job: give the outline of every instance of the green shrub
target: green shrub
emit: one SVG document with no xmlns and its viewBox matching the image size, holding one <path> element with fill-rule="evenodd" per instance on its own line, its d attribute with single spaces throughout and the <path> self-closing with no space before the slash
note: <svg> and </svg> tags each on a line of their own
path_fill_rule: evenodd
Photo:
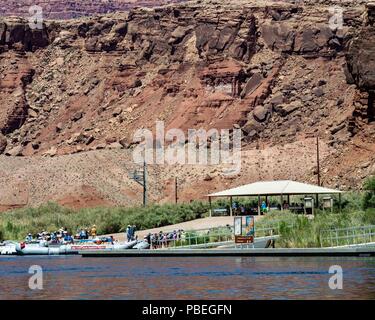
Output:
<svg viewBox="0 0 375 320">
<path fill-rule="evenodd" d="M 375 208 L 375 177 L 369 177 L 364 184 L 364 189 L 366 192 L 363 198 L 363 209 L 365 210 L 369 208 Z"/>
<path fill-rule="evenodd" d="M 320 247 L 322 242 L 321 235 L 328 230 L 332 229 L 357 227 L 371 225 L 375 225 L 375 209 L 370 208 L 365 211 L 359 211 L 336 213 L 325 212 L 317 210 L 315 216 L 308 218 L 304 216 L 297 215 L 287 211 L 281 212 L 271 212 L 256 222 L 256 228 L 255 227 L 256 236 L 261 236 L 256 229 L 264 228 L 273 228 L 281 237 L 275 242 L 278 247 L 292 248 L 315 247 Z M 344 236 L 346 235 L 344 230 Z"/>
<path fill-rule="evenodd" d="M 366 224 L 371 225 L 375 225 L 375 207 L 373 208 L 369 208 L 364 211 L 363 216 L 363 220 L 365 223 Z"/>
<path fill-rule="evenodd" d="M 363 199 L 363 194 L 359 192 L 355 191 L 350 191 L 352 192 L 346 192 L 341 195 L 341 211 L 344 212 L 351 212 L 355 211 L 362 210 L 363 204 L 362 197 Z M 334 200 L 334 209 L 335 213 L 340 211 L 339 204 L 339 198 L 338 194 L 333 196 Z"/>
<path fill-rule="evenodd" d="M 207 203 L 195 201 L 190 203 L 176 204 L 150 205 L 146 207 L 124 207 L 102 208 L 88 208 L 77 210 L 62 207 L 55 203 L 49 203 L 33 208 L 25 208 L 3 213 L 0 216 L 0 223 L 3 227 L 3 238 L 8 239 L 21 240 L 30 232 L 34 235 L 44 230 L 49 231 L 55 231 L 62 227 L 67 228 L 70 232 L 75 233 L 82 228 L 89 228 L 96 223 L 98 234 L 105 234 L 123 232 L 126 230 L 127 225 L 135 225 L 138 230 L 154 228 L 200 218 L 207 216 L 209 207 Z"/>
</svg>

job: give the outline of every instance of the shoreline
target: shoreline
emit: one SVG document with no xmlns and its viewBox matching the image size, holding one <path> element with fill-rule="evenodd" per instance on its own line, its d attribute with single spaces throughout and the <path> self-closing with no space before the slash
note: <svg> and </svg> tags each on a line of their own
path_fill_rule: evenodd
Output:
<svg viewBox="0 0 375 320">
<path fill-rule="evenodd" d="M 344 256 L 375 257 L 375 247 L 369 247 L 367 248 L 315 248 L 293 248 L 283 249 L 279 248 L 259 249 L 181 249 L 159 250 L 130 250 L 106 252 L 97 251 L 87 252 L 78 252 L 83 257 L 107 257 L 105 258 L 116 257 L 176 257 L 180 256 L 185 257 L 191 257 L 195 256 L 208 257 L 239 256 L 237 257 L 246 256 L 251 257 L 256 256 L 281 257 L 279 256 L 292 257 L 323 256 L 332 256 L 337 257 Z"/>
</svg>

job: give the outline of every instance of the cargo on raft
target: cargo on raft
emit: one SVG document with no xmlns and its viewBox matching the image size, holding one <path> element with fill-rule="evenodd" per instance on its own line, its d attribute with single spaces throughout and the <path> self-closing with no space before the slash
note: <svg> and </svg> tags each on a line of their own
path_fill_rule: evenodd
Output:
<svg viewBox="0 0 375 320">
<path fill-rule="evenodd" d="M 33 242 L 34 243 L 16 242 L 8 241 L 0 245 L 0 254 L 3 255 L 62 255 L 79 254 L 79 252 L 96 251 L 104 251 L 102 252 L 130 249 L 148 249 L 149 245 L 143 241 L 136 240 L 123 243 L 108 243 L 104 242 L 99 244 L 95 239 L 91 241 L 80 241 L 68 244 L 52 244 L 45 241 Z"/>
</svg>

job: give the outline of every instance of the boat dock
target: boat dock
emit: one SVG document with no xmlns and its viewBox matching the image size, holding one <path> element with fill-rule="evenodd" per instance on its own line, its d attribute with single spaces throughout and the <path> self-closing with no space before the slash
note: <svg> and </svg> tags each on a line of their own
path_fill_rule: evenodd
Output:
<svg viewBox="0 0 375 320">
<path fill-rule="evenodd" d="M 176 257 L 186 257 L 200 256 L 205 257 L 240 256 L 238 257 L 269 256 L 301 257 L 310 256 L 353 256 L 366 257 L 375 256 L 375 247 L 366 247 L 356 248 L 350 247 L 352 248 L 292 248 L 288 249 L 272 248 L 265 249 L 251 248 L 215 249 L 173 249 L 141 250 L 131 250 L 101 251 L 79 252 L 82 257 L 106 257 L 110 258 L 117 257 Z"/>
</svg>

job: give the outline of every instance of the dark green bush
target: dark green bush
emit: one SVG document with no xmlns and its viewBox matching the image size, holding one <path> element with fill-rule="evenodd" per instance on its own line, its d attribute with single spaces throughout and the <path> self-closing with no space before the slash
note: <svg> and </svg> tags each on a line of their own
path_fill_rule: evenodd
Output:
<svg viewBox="0 0 375 320">
<path fill-rule="evenodd" d="M 150 205 L 146 207 L 87 208 L 79 210 L 74 210 L 62 207 L 54 203 L 50 203 L 37 207 L 20 209 L 3 213 L 0 216 L 0 223 L 3 227 L 3 237 L 7 239 L 19 240 L 24 238 L 28 232 L 35 234 L 44 230 L 49 231 L 55 231 L 62 227 L 67 228 L 70 232 L 75 233 L 81 228 L 89 228 L 95 223 L 99 234 L 106 234 L 122 232 L 126 230 L 127 225 L 135 225 L 138 230 L 149 229 L 191 220 L 207 216 L 209 207 L 207 203 L 195 201 L 190 203 L 177 204 Z"/>
<path fill-rule="evenodd" d="M 375 208 L 375 177 L 371 177 L 367 179 L 364 185 L 364 189 L 366 192 L 363 198 L 363 209 L 365 210 L 369 208 Z"/>
</svg>

